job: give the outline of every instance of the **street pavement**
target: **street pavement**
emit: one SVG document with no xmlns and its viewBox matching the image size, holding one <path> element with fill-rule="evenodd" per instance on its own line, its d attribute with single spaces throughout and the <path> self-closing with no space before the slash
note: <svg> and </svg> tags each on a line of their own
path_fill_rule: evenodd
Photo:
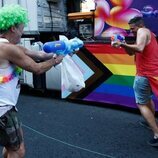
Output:
<svg viewBox="0 0 158 158">
<path fill-rule="evenodd" d="M 58 97 L 49 96 L 44 94 L 36 95 L 31 95 L 32 91 L 29 94 L 21 93 L 17 106 L 19 110 L 19 115 L 23 123 L 23 127 L 26 147 L 26 158 L 158 158 L 158 148 L 155 148 L 148 145 L 147 142 L 152 136 L 152 132 L 148 129 L 141 127 L 138 122 L 141 117 L 139 113 L 135 113 L 131 111 L 113 108 L 105 105 L 104 106 L 100 106 L 92 104 L 81 104 L 59 99 Z"/>
</svg>

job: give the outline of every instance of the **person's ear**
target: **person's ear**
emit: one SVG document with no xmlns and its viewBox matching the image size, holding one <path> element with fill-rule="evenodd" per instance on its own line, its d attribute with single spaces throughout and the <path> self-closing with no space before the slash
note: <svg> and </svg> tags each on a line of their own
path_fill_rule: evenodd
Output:
<svg viewBox="0 0 158 158">
<path fill-rule="evenodd" d="M 11 32 L 15 32 L 17 28 L 14 26 L 13 25 L 10 29 Z"/>
<path fill-rule="evenodd" d="M 143 24 L 139 24 L 139 27 L 144 27 L 144 25 Z"/>
</svg>

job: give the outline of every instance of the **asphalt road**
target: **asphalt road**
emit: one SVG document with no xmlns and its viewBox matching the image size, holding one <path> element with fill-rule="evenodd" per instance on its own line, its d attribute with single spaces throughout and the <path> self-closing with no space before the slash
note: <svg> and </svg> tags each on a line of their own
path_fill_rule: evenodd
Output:
<svg viewBox="0 0 158 158">
<path fill-rule="evenodd" d="M 132 112 L 129 112 L 112 108 L 101 107 L 97 106 L 74 103 L 59 99 L 51 97 L 45 96 L 34 96 L 26 94 L 21 94 L 19 100 L 18 104 L 19 114 L 23 123 L 24 134 L 25 138 L 26 150 L 26 158 L 158 158 L 158 148 L 155 148 L 148 145 L 147 142 L 152 136 L 151 131 L 142 127 L 138 124 L 139 118 L 140 120 L 140 115 Z"/>
</svg>

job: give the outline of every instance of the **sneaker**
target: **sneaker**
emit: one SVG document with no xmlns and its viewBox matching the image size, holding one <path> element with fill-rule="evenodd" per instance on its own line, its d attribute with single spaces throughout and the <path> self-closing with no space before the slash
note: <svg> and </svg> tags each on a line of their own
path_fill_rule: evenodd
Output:
<svg viewBox="0 0 158 158">
<path fill-rule="evenodd" d="M 158 146 L 158 137 L 154 136 L 154 138 L 149 141 L 148 142 L 149 145 L 154 146 L 156 146 L 154 147 Z"/>
<path fill-rule="evenodd" d="M 148 123 L 144 120 L 140 120 L 139 123 L 140 125 L 148 129 L 152 129 L 151 128 Z"/>
</svg>

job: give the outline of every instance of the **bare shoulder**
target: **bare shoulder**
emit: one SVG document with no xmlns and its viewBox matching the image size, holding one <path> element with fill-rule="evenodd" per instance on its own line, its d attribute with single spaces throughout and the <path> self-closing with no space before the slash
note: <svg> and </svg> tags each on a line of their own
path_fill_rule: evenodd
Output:
<svg viewBox="0 0 158 158">
<path fill-rule="evenodd" d="M 139 28 L 138 30 L 138 34 L 150 35 L 150 30 L 147 28 Z"/>
<path fill-rule="evenodd" d="M 9 44 L 7 43 L 0 43 L 0 57 L 1 59 L 5 59 L 5 58 Z"/>
<path fill-rule="evenodd" d="M 0 48 L 3 49 L 9 45 L 11 44 L 9 43 L 1 43 L 0 41 Z"/>
<path fill-rule="evenodd" d="M 146 46 L 149 42 L 150 44 L 151 36 L 151 31 L 147 28 L 140 28 L 138 31 L 137 37 L 139 37 L 137 38 L 141 40 L 140 41 L 144 42 Z"/>
<path fill-rule="evenodd" d="M 3 59 L 8 59 L 8 56 L 10 56 L 10 57 L 16 54 L 19 54 L 17 53 L 21 50 L 20 49 L 22 50 L 22 48 L 19 48 L 19 46 L 13 44 L 7 43 L 0 43 L 0 58 Z"/>
</svg>

